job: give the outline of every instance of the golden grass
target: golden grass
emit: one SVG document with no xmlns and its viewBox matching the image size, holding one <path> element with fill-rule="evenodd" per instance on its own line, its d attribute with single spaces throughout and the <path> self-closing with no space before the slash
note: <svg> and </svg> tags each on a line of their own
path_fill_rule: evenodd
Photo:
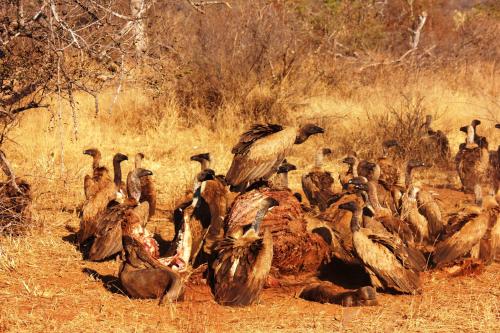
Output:
<svg viewBox="0 0 500 333">
<path fill-rule="evenodd" d="M 71 112 L 66 103 L 56 103 L 52 110 L 54 117 L 44 111 L 31 111 L 23 116 L 19 125 L 10 134 L 11 140 L 3 146 L 17 173 L 31 183 L 34 191 L 34 209 L 38 226 L 24 238 L 0 238 L 0 332 L 78 331 L 130 332 L 161 331 L 184 332 L 317 332 L 346 331 L 403 332 L 500 331 L 500 319 L 498 279 L 500 268 L 498 264 L 490 265 L 482 276 L 450 279 L 439 273 L 427 274 L 423 296 L 380 295 L 380 306 L 369 308 L 343 308 L 336 305 L 316 304 L 293 298 L 296 287 L 265 291 L 262 304 L 240 309 L 225 308 L 214 303 L 207 288 L 203 286 L 189 287 L 186 302 L 158 307 L 155 301 L 129 299 L 124 295 L 107 290 L 103 284 L 117 275 L 117 262 L 92 263 L 81 260 L 81 255 L 69 240 L 79 221 L 71 210 L 83 200 L 83 176 L 90 171 L 91 159 L 81 153 L 87 147 L 98 147 L 103 153 L 105 165 L 110 166 L 113 153 L 120 152 L 132 156 L 138 152 L 146 153 L 145 166 L 153 171 L 159 193 L 160 215 L 152 224 L 153 229 L 167 239 L 171 236 L 168 212 L 185 189 L 191 187 L 191 182 L 199 166 L 188 159 L 191 154 L 210 151 L 215 159 L 213 169 L 223 174 L 231 162 L 230 149 L 249 122 L 238 118 L 234 109 L 225 109 L 215 128 L 210 129 L 203 116 L 187 121 L 180 117 L 179 108 L 173 100 L 152 104 L 139 88 L 125 87 L 108 115 L 114 92 L 104 92 L 100 97 L 101 113 L 94 119 L 93 100 L 81 95 L 78 99 L 78 140 L 74 139 Z M 318 121 L 330 131 L 342 131 L 358 124 L 357 119 L 366 119 L 366 112 L 383 112 L 400 97 L 400 92 L 424 94 L 427 108 L 442 115 L 433 127 L 448 131 L 454 151 L 464 136 L 455 129 L 475 118 L 486 120 L 480 132 L 490 134 L 492 148 L 500 143 L 499 135 L 493 136 L 490 110 L 498 110 L 498 100 L 476 91 L 453 88 L 433 78 L 399 89 L 388 84 L 364 88 L 349 98 L 337 96 L 333 93 L 303 101 L 304 105 L 289 112 L 288 121 Z M 292 188 L 299 191 L 300 176 L 314 161 L 312 153 L 319 146 L 337 147 L 327 136 L 313 138 L 295 149 L 289 160 L 300 169 L 290 175 Z M 339 153 L 326 164 L 336 177 L 344 168 L 339 162 Z M 133 167 L 130 161 L 123 163 L 125 173 Z M 95 270 L 98 274 L 86 274 L 83 269 Z M 62 114 L 61 124 L 57 118 L 60 106 Z"/>
</svg>

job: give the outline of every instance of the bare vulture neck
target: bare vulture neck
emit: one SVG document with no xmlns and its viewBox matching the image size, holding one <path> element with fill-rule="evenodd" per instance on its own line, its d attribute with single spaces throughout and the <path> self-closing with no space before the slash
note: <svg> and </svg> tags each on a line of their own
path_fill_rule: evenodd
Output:
<svg viewBox="0 0 500 333">
<path fill-rule="evenodd" d="M 201 167 L 201 171 L 203 171 L 210 168 L 210 160 L 204 159 L 202 159 L 200 163 Z"/>
<path fill-rule="evenodd" d="M 353 177 L 358 177 L 358 170 L 359 162 L 356 158 L 354 164 L 353 164 L 349 167 L 351 168 L 350 170 L 352 174 Z"/>
<path fill-rule="evenodd" d="M 93 169 L 96 169 L 100 167 L 101 159 L 101 153 L 98 151 L 97 150 L 93 156 L 93 163 L 92 165 Z"/>
<path fill-rule="evenodd" d="M 357 231 L 360 230 L 360 223 L 362 219 L 362 210 L 360 207 L 356 207 L 356 209 L 352 212 L 351 225 L 350 225 L 352 233 Z"/>
<path fill-rule="evenodd" d="M 321 149 L 317 151 L 315 157 L 315 169 L 321 170 L 323 166 L 324 155 L 322 149 Z"/>
<path fill-rule="evenodd" d="M 367 185 L 368 185 L 368 194 L 369 200 L 375 210 L 378 212 L 382 207 L 380 204 L 378 197 L 377 189 L 377 185 L 372 181 L 369 181 Z"/>
<path fill-rule="evenodd" d="M 466 144 L 469 145 L 473 145 L 474 143 L 475 131 L 473 126 L 471 125 L 469 125 L 467 129 L 467 133 Z"/>
<path fill-rule="evenodd" d="M 121 162 L 119 161 L 115 160 L 113 161 L 114 175 L 114 182 L 117 187 L 120 187 L 122 183 L 122 177 Z"/>
<path fill-rule="evenodd" d="M 263 220 L 269 209 L 269 207 L 265 206 L 266 207 L 261 207 L 257 212 L 253 223 L 252 226 L 256 233 L 258 233 L 260 229 L 261 224 Z"/>
<path fill-rule="evenodd" d="M 127 189 L 130 197 L 140 202 L 141 194 L 141 184 L 140 179 L 138 176 L 138 169 L 136 169 L 130 173 L 127 180 Z"/>
<path fill-rule="evenodd" d="M 288 172 L 281 172 L 283 173 L 279 173 L 278 176 L 280 184 L 283 187 L 288 188 L 289 183 L 288 178 Z"/>
<path fill-rule="evenodd" d="M 405 182 L 406 188 L 408 189 L 413 183 L 413 167 L 408 166 L 406 169 Z"/>
</svg>

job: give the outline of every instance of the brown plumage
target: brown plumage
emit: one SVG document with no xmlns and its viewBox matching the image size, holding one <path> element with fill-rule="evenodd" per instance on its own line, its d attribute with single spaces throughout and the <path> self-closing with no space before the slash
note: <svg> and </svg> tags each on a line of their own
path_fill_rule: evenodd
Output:
<svg viewBox="0 0 500 333">
<path fill-rule="evenodd" d="M 85 155 L 89 155 L 93 158 L 92 165 L 92 175 L 86 175 L 84 178 L 84 190 L 85 196 L 87 200 L 93 196 L 104 188 L 108 187 L 111 180 L 110 176 L 109 171 L 105 166 L 101 166 L 101 152 L 95 148 L 91 148 L 93 149 L 88 149 L 83 152 Z"/>
<path fill-rule="evenodd" d="M 450 160 L 451 152 L 449 141 L 445 134 L 440 130 L 434 131 L 431 126 L 432 122 L 432 116 L 427 114 L 426 121 L 422 127 L 424 132 L 423 143 L 423 147 L 430 155 L 432 159 L 433 156 L 434 161 L 438 161 L 442 163 L 445 163 Z"/>
<path fill-rule="evenodd" d="M 478 258 L 487 263 L 491 262 L 495 257 L 499 245 L 498 243 L 500 231 L 499 221 L 500 211 L 499 205 L 493 197 L 488 196 L 483 199 L 480 198 L 480 187 L 476 184 L 476 203 L 482 203 L 482 207 L 476 206 L 468 207 L 451 217 L 444 240 L 437 244 L 433 256 L 433 261 L 437 267 L 441 267 L 454 264 L 462 260 L 468 255 L 474 258 Z"/>
<path fill-rule="evenodd" d="M 141 189 L 140 193 L 141 193 L 139 202 L 148 202 L 149 206 L 149 216 L 153 217 L 156 211 L 157 198 L 157 194 L 152 177 L 150 175 L 145 177 L 141 177 Z M 135 157 L 135 168 L 138 169 L 142 167 L 142 162 L 144 158 L 144 153 L 138 153 Z"/>
<path fill-rule="evenodd" d="M 176 234 L 174 237 L 173 245 L 169 251 L 172 256 L 177 256 L 182 259 L 184 263 L 190 266 L 196 266 L 206 261 L 207 256 L 211 254 L 213 249 L 214 244 L 224 236 L 224 227 L 223 220 L 228 206 L 227 189 L 225 185 L 220 179 L 216 177 L 214 171 L 210 169 L 206 169 L 197 175 L 197 183 L 192 203 L 179 209 L 176 225 Z"/>
<path fill-rule="evenodd" d="M 313 284 L 302 289 L 299 294 L 299 297 L 306 300 L 322 303 L 328 303 L 341 305 L 345 307 L 362 306 L 374 306 L 378 305 L 376 290 L 371 286 L 362 287 L 356 290 L 340 292 L 332 285 L 324 282 Z"/>
<path fill-rule="evenodd" d="M 218 242 L 215 248 L 216 259 L 209 264 L 209 283 L 216 301 L 222 305 L 239 306 L 246 306 L 255 302 L 259 297 L 270 270 L 273 256 L 273 239 L 269 230 L 264 231 L 263 237 L 259 236 L 262 220 L 271 207 L 278 205 L 277 201 L 269 197 L 261 196 L 257 206 L 254 219 L 248 229 L 241 235 L 234 237 L 228 235 L 222 240 Z M 237 221 L 229 219 L 226 223 L 230 226 L 234 223 L 241 226 L 241 221 Z"/>
<path fill-rule="evenodd" d="M 121 251 L 122 249 L 122 230 L 125 225 L 131 224 L 130 219 L 138 221 L 143 228 L 148 220 L 149 207 L 147 202 L 141 203 L 137 202 L 136 196 L 133 195 L 122 204 L 114 206 L 99 216 L 95 224 L 95 230 L 94 234 L 95 238 L 93 242 L 88 255 L 88 260 L 97 261 L 103 260 Z M 134 183 L 140 184 L 140 178 L 152 175 L 151 171 L 140 168 L 134 174 L 130 180 L 129 184 Z M 133 190 L 128 190 L 133 194 Z"/>
<path fill-rule="evenodd" d="M 184 292 L 184 284 L 180 276 L 170 268 L 162 264 L 148 253 L 144 248 L 142 243 L 133 237 L 126 235 L 123 238 L 123 247 L 125 251 L 125 259 L 120 268 L 119 273 L 119 279 L 127 294 L 134 298 L 160 298 L 160 305 L 165 299 L 169 301 L 176 301 L 182 299 Z"/>
<path fill-rule="evenodd" d="M 392 239 L 376 233 L 369 229 L 360 227 L 360 223 L 362 218 L 362 209 L 356 202 L 352 201 L 341 205 L 339 208 L 348 210 L 352 212 L 351 228 L 353 237 L 353 244 L 356 254 L 364 266 L 371 279 L 373 287 L 387 289 L 392 289 L 404 293 L 414 294 L 420 292 L 421 285 L 418 273 L 411 269 L 411 265 L 405 261 L 409 258 L 402 255 L 401 249 Z"/>
<path fill-rule="evenodd" d="M 237 221 L 226 225 L 226 235 L 236 237 L 244 233 L 255 217 L 258 205 L 262 197 L 271 197 L 279 202 L 279 206 L 270 211 L 263 220 L 262 229 L 272 231 L 274 253 L 272 266 L 282 274 L 293 274 L 301 272 L 315 272 L 329 257 L 330 247 L 320 235 L 307 232 L 307 226 L 300 203 L 290 190 L 262 188 L 239 195 L 235 200 L 227 216 L 225 221 Z"/>
<path fill-rule="evenodd" d="M 463 186 L 464 193 L 472 193 L 477 182 L 478 183 L 483 184 L 487 178 L 489 162 L 489 154 L 486 141 L 482 139 L 477 139 L 473 125 L 466 126 L 467 132 L 467 136 L 466 143 L 460 145 L 459 151 L 455 159 L 457 171 Z"/>
<path fill-rule="evenodd" d="M 0 234 L 6 232 L 12 234 L 19 234 L 27 224 L 31 217 L 31 209 L 30 209 L 32 200 L 31 191 L 31 186 L 24 180 L 16 177 L 14 171 L 2 150 L 0 150 L 0 166 L 7 177 L 7 181 L 0 183 L 0 205 L 1 209 L 0 214 Z"/>
<path fill-rule="evenodd" d="M 390 152 L 399 147 L 399 143 L 395 140 L 388 140 L 383 142 L 383 155 L 376 161 L 380 168 L 380 174 L 379 181 L 384 183 L 390 186 L 404 186 L 404 178 L 403 173 L 401 169 L 395 159 L 389 155 Z"/>
<path fill-rule="evenodd" d="M 323 128 L 310 124 L 304 125 L 298 129 L 274 124 L 257 124 L 252 126 L 250 130 L 241 135 L 238 143 L 233 147 L 232 152 L 234 156 L 231 166 L 227 173 L 226 178 L 228 184 L 238 191 L 242 191 L 249 185 L 258 180 L 267 180 L 274 174 L 281 163 L 290 152 L 294 144 L 301 144 L 311 135 L 324 132 Z"/>
<path fill-rule="evenodd" d="M 500 199 L 500 144 L 495 151 L 490 151 L 489 156 L 489 168 L 490 188 L 491 194 L 495 195 L 498 202 Z M 500 130 L 500 124 L 496 124 L 495 127 Z"/>
<path fill-rule="evenodd" d="M 117 193 L 117 200 L 122 202 L 125 198 L 127 193 L 126 190 L 126 185 L 123 181 L 122 179 L 122 175 L 121 162 L 128 160 L 128 158 L 125 154 L 117 153 L 113 158 L 114 179 L 113 179 L 116 189 Z"/>
<path fill-rule="evenodd" d="M 83 152 L 93 157 L 93 176 L 85 176 L 84 184 L 84 188 L 86 199 L 82 206 L 80 224 L 80 228 L 77 234 L 77 239 L 80 245 L 84 243 L 96 233 L 96 221 L 99 215 L 103 213 L 110 204 L 117 199 L 117 189 L 108 172 L 107 168 L 100 166 L 101 153 L 96 149 L 90 149 Z"/>
<path fill-rule="evenodd" d="M 331 155 L 332 151 L 328 148 L 322 148 L 317 151 L 315 165 L 310 172 L 302 176 L 302 188 L 311 206 L 319 206 L 320 211 L 324 211 L 328 206 L 328 202 L 335 194 L 332 189 L 334 182 L 334 180 L 330 172 L 323 170 L 323 158 L 327 155 Z"/>
</svg>

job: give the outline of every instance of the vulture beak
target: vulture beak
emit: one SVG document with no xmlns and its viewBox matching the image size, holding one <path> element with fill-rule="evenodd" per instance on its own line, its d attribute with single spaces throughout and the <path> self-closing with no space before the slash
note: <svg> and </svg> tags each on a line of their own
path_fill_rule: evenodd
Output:
<svg viewBox="0 0 500 333">
<path fill-rule="evenodd" d="M 91 150 L 85 150 L 84 149 L 83 154 L 87 155 L 91 155 L 92 156 L 93 155 L 93 151 Z"/>
<path fill-rule="evenodd" d="M 460 131 L 467 133 L 468 129 L 468 126 L 462 126 L 461 128 L 460 126 Z"/>
<path fill-rule="evenodd" d="M 314 125 L 311 129 L 311 134 L 321 134 L 325 132 L 326 131 L 322 128 L 318 126 Z"/>
<path fill-rule="evenodd" d="M 138 176 L 139 178 L 147 176 L 149 176 L 153 175 L 153 172 L 149 170 L 145 169 L 142 169 L 138 174 Z"/>
</svg>

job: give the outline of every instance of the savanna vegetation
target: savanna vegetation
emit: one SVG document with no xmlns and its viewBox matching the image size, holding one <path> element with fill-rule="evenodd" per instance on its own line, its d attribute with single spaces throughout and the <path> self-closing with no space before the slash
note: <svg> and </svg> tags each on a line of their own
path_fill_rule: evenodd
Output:
<svg viewBox="0 0 500 333">
<path fill-rule="evenodd" d="M 433 115 L 433 128 L 443 131 L 450 139 L 451 159 L 422 173 L 423 183 L 460 188 L 452 160 L 465 136 L 457 130 L 474 118 L 482 120 L 481 134 L 490 139 L 490 148 L 500 144 L 500 137 L 493 127 L 500 122 L 500 4 L 493 0 L 238 0 L 216 1 L 174 0 L 8 0 L 0 2 L 0 145 L 17 175 L 30 182 L 32 199 L 31 215 L 0 226 L 0 331 L 106 331 L 143 332 L 151 329 L 195 332 L 232 331 L 385 331 L 438 332 L 477 330 L 492 332 L 499 330 L 498 263 L 487 267 L 483 275 L 450 280 L 442 279 L 440 275 L 428 275 L 423 296 L 383 296 L 380 307 L 350 310 L 293 299 L 294 285 L 265 293 L 262 304 L 243 309 L 226 309 L 212 302 L 209 291 L 195 285 L 189 291 L 189 301 L 160 307 L 153 301 L 131 301 L 115 286 L 116 262 L 92 263 L 83 261 L 71 239 L 79 224 L 76 208 L 83 201 L 82 180 L 91 163 L 82 153 L 85 148 L 99 147 L 107 165 L 116 151 L 132 156 L 143 151 L 148 168 L 153 171 L 159 197 L 159 214 L 153 222 L 155 232 L 165 239 L 172 239 L 171 211 L 191 184 L 198 167 L 189 161 L 189 156 L 209 150 L 214 157 L 212 168 L 223 174 L 232 162 L 231 147 L 252 123 L 265 122 L 295 125 L 314 121 L 326 132 L 295 148 L 289 159 L 300 171 L 290 174 L 292 189 L 299 191 L 301 173 L 314 163 L 313 153 L 319 146 L 332 147 L 334 158 L 325 163 L 336 179 L 345 168 L 339 160 L 353 151 L 363 158 L 380 156 L 384 140 L 399 138 L 402 158 L 416 157 L 431 163 L 436 159 L 421 142 L 426 115 Z M 456 208 L 463 195 L 445 192 L 442 199 L 449 210 Z M 133 168 L 131 160 L 123 168 Z"/>
</svg>

